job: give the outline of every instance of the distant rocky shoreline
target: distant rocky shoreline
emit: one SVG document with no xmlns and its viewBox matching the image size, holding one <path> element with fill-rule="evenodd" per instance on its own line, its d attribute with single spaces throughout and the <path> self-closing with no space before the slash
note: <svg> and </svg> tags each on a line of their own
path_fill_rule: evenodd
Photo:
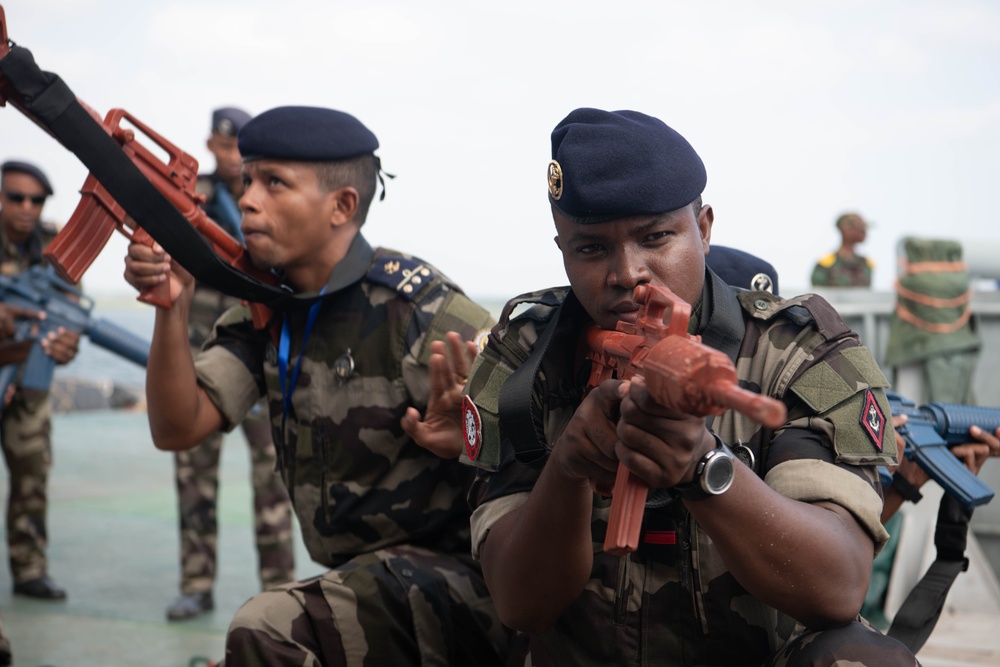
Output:
<svg viewBox="0 0 1000 667">
<path fill-rule="evenodd" d="M 89 379 L 57 376 L 53 381 L 51 392 L 53 411 L 59 413 L 87 410 L 115 410 L 142 411 L 146 409 L 145 393 L 143 387 L 120 385 L 109 379 Z"/>
</svg>

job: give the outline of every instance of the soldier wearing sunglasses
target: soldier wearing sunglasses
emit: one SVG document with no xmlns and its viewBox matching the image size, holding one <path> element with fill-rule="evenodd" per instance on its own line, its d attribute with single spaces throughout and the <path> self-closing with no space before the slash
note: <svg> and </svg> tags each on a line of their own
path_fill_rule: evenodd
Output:
<svg viewBox="0 0 1000 667">
<path fill-rule="evenodd" d="M 48 576 L 46 555 L 47 537 L 47 479 L 52 463 L 51 432 L 51 408 L 49 392 L 17 386 L 9 402 L 5 403 L 0 421 L 0 442 L 10 475 L 7 533 L 8 549 L 14 594 L 49 600 L 60 600 L 66 598 L 66 591 Z M 26 162 L 8 161 L 0 165 L 0 270 L 3 275 L 16 275 L 37 264 L 45 262 L 42 252 L 58 231 L 56 225 L 40 220 L 46 199 L 54 193 L 48 179 L 38 167 Z M 78 347 L 79 333 L 59 329 L 44 346 L 58 363 L 65 364 L 72 360 Z"/>
</svg>

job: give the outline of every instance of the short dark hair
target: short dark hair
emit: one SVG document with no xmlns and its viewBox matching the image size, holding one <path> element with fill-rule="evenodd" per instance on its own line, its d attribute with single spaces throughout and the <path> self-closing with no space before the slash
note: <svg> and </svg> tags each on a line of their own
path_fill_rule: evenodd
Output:
<svg viewBox="0 0 1000 667">
<path fill-rule="evenodd" d="M 332 162 L 317 162 L 315 167 L 320 186 L 329 193 L 341 188 L 351 186 L 358 190 L 358 203 L 355 218 L 358 222 L 359 226 L 364 224 L 371 203 L 375 193 L 378 167 L 374 156 L 369 154 L 349 159 Z"/>
<path fill-rule="evenodd" d="M 697 198 L 691 202 L 690 206 L 692 207 L 696 219 L 697 219 L 703 206 L 703 200 L 701 195 L 699 194 Z"/>
</svg>

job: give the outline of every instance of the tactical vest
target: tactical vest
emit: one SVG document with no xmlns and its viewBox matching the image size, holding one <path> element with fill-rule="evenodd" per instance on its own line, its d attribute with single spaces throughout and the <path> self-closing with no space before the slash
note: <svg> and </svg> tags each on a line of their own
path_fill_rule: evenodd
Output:
<svg viewBox="0 0 1000 667">
<path fill-rule="evenodd" d="M 646 509 L 639 551 L 622 559 L 601 551 L 610 500 L 594 495 L 591 524 L 595 567 L 581 596 L 553 628 L 536 638 L 551 656 L 561 655 L 574 664 L 621 664 L 611 657 L 655 653 L 685 654 L 693 664 L 754 664 L 775 650 L 795 631 L 795 621 L 748 595 L 733 578 L 708 535 L 679 502 Z M 788 402 L 791 420 L 798 426 L 817 418 L 832 421 L 837 461 L 871 467 L 895 461 L 894 440 L 889 436 L 878 451 L 856 426 L 868 395 L 878 401 L 884 416 L 889 410 L 881 389 L 888 384 L 871 355 L 826 301 L 812 294 L 786 301 L 766 292 L 738 291 L 737 323 L 745 335 L 735 363 L 741 386 Z M 472 372 L 469 388 L 481 416 L 484 443 L 473 464 L 496 475 L 480 478 L 470 498 L 480 503 L 531 490 L 538 473 L 530 475 L 508 459 L 514 444 L 496 445 L 504 438 L 505 422 L 497 412 L 501 386 L 529 355 L 557 307 L 567 297 L 565 288 L 527 295 L 509 304 Z M 578 406 L 587 374 L 579 370 L 577 343 L 587 315 L 569 310 L 541 364 L 532 398 L 540 408 L 538 425 L 549 444 L 555 442 Z M 773 463 L 767 459 L 772 433 L 732 410 L 713 422 L 711 429 L 733 446 L 743 445 L 752 455 L 751 465 L 758 476 L 766 477 Z M 607 629 L 581 636 L 576 623 Z M 877 511 L 871 510 L 868 530 L 879 531 Z M 512 310 L 529 307 L 512 319 Z M 710 638 L 724 636 L 722 645 Z M 877 546 L 885 540 L 873 534 Z M 643 572 L 657 578 L 646 581 Z"/>
</svg>

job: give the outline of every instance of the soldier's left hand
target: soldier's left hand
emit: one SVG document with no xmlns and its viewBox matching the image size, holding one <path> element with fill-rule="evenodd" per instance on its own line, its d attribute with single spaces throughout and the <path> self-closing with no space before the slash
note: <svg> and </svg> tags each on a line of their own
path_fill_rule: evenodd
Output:
<svg viewBox="0 0 1000 667">
<path fill-rule="evenodd" d="M 457 332 L 449 332 L 446 336 L 447 344 L 443 341 L 434 341 L 431 345 L 432 353 L 428 363 L 429 369 L 430 391 L 427 410 L 422 421 L 419 411 L 410 406 L 401 421 L 402 429 L 420 445 L 443 458 L 450 459 L 458 458 L 463 451 L 464 443 L 462 432 L 463 425 L 461 412 L 463 392 L 468 378 L 469 371 L 478 351 L 475 343 L 463 340 Z"/>
<path fill-rule="evenodd" d="M 652 488 L 666 488 L 689 482 L 693 479 L 696 464 L 704 455 L 716 447 L 716 441 L 706 426 L 704 418 L 682 414 L 658 404 L 651 398 L 644 382 L 634 377 L 628 395 L 622 402 L 617 432 L 620 440 L 615 449 L 618 459 Z"/>
<path fill-rule="evenodd" d="M 78 332 L 60 326 L 57 330 L 51 331 L 40 341 L 43 351 L 56 361 L 59 365 L 66 364 L 74 359 L 78 351 L 80 336 Z"/>
<path fill-rule="evenodd" d="M 973 473 L 978 474 L 982 466 L 988 458 L 1000 456 L 1000 427 L 992 434 L 978 426 L 972 425 L 969 431 L 973 441 L 955 446 L 951 448 L 952 453 L 961 460 Z"/>
</svg>

